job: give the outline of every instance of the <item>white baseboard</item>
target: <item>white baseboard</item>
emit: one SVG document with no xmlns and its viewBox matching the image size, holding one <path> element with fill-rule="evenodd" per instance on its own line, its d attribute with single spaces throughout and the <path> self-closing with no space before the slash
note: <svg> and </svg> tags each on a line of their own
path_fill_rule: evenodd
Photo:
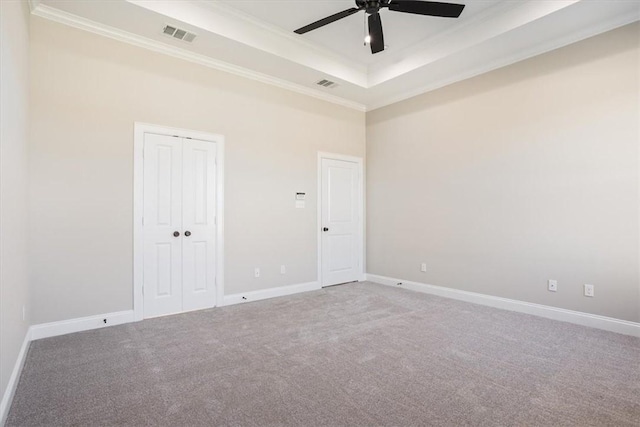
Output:
<svg viewBox="0 0 640 427">
<path fill-rule="evenodd" d="M 30 342 L 34 340 L 105 327 L 132 322 L 134 318 L 133 310 L 105 314 L 42 324 L 34 325 L 28 329 L 16 361 L 6 389 L 2 397 L 0 404 L 0 426 L 4 425 L 14 396 L 26 357 Z"/>
<path fill-rule="evenodd" d="M 305 283 L 292 285 L 242 293 L 228 295 L 224 297 L 223 306 L 231 305 L 248 302 L 261 300 L 311 291 L 322 289 L 319 282 L 309 282 Z"/>
<path fill-rule="evenodd" d="M 134 322 L 135 318 L 133 310 L 124 311 L 104 314 L 34 325 L 28 329 L 6 389 L 0 403 L 0 426 L 4 425 L 24 364 L 30 341 L 78 332 L 96 329 Z M 260 300 L 321 289 L 321 285 L 317 282 L 305 283 L 225 296 L 222 306 Z"/>
<path fill-rule="evenodd" d="M 395 287 L 399 287 L 415 291 L 464 301 L 507 310 L 529 314 L 551 319 L 633 336 L 640 337 L 640 323 L 559 308 L 516 300 L 508 299 L 494 296 L 416 282 L 370 274 L 367 274 L 367 280 L 372 282 Z M 398 286 L 398 282 L 403 284 Z"/>
<path fill-rule="evenodd" d="M 28 329 L 25 335 L 24 340 L 19 352 L 6 388 L 2 397 L 0 404 L 0 426 L 4 425 L 8 415 L 9 411 L 25 361 L 31 338 L 31 329 Z"/>
<path fill-rule="evenodd" d="M 134 310 L 124 311 L 104 314 L 41 324 L 31 326 L 31 339 L 35 340 L 62 335 L 117 325 L 122 324 L 129 323 L 134 321 Z"/>
<path fill-rule="evenodd" d="M 124 311 L 104 314 L 35 325 L 30 327 L 31 340 L 35 340 L 67 334 L 133 322 L 135 321 L 134 310 Z M 230 305 L 288 295 L 321 289 L 319 282 L 310 282 L 295 285 L 285 286 L 250 292 L 234 294 L 225 296 L 222 306 Z M 103 322 L 106 318 L 107 322 Z"/>
</svg>

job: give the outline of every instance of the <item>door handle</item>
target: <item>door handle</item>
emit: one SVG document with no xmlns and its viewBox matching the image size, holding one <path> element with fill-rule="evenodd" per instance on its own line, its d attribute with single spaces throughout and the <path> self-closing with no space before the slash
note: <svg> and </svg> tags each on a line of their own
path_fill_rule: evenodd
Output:
<svg viewBox="0 0 640 427">
<path fill-rule="evenodd" d="M 185 231 L 185 233 L 184 233 L 186 237 L 188 237 L 192 234 L 191 233 L 190 231 Z"/>
<path fill-rule="evenodd" d="M 323 229 L 324 233 L 325 232 L 329 231 L 329 228 L 325 227 Z"/>
<path fill-rule="evenodd" d="M 181 234 L 177 231 L 174 231 L 173 236 L 175 237 L 179 237 L 180 235 Z"/>
</svg>

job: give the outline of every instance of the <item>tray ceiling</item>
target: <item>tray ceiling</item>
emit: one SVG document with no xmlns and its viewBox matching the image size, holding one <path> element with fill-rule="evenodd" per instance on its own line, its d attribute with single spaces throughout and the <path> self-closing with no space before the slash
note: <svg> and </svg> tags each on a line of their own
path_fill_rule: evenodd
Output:
<svg viewBox="0 0 640 427">
<path fill-rule="evenodd" d="M 112 0 L 108 1 L 31 0 L 32 13 L 50 19 L 170 55 L 234 73 L 357 109 L 370 110 L 540 54 L 640 19 L 640 2 L 624 0 L 467 0 L 464 12 L 459 19 L 438 18 L 399 13 L 386 10 L 381 12 L 388 49 L 374 56 L 364 44 L 364 12 L 359 13 L 303 35 L 294 34 L 292 30 L 355 5 L 352 0 L 270 0 L 166 1 Z M 163 34 L 163 29 L 167 24 L 196 34 L 195 41 L 188 43 Z M 315 83 L 324 78 L 338 84 L 329 89 Z"/>
</svg>

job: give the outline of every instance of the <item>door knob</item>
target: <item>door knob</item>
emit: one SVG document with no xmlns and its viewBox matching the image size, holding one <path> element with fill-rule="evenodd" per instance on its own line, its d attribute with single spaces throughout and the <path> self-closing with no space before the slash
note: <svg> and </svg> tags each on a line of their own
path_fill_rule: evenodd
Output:
<svg viewBox="0 0 640 427">
<path fill-rule="evenodd" d="M 324 233 L 325 232 L 329 231 L 329 228 L 325 227 L 323 229 Z"/>
<path fill-rule="evenodd" d="M 178 231 L 174 231 L 173 236 L 175 237 L 179 237 L 180 233 Z"/>
<path fill-rule="evenodd" d="M 192 234 L 191 233 L 190 231 L 185 231 L 184 235 L 188 237 Z"/>
</svg>

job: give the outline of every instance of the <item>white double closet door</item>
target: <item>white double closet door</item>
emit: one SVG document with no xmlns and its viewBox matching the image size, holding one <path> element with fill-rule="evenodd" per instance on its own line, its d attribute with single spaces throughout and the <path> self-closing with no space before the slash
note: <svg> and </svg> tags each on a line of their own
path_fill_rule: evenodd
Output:
<svg viewBox="0 0 640 427">
<path fill-rule="evenodd" d="M 216 305 L 216 205 L 216 144 L 212 142 L 146 133 L 144 139 L 144 212 L 143 219 L 144 241 L 143 292 L 145 318 L 211 307 Z"/>
</svg>

